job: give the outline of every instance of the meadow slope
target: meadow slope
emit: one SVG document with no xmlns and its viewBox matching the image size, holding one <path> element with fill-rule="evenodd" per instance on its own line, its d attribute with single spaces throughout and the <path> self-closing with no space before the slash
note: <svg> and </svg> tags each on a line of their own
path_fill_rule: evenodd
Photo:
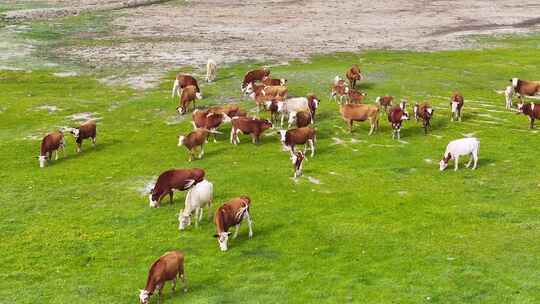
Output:
<svg viewBox="0 0 540 304">
<path fill-rule="evenodd" d="M 135 303 L 139 289 L 144 287 L 149 265 L 166 250 L 179 249 L 185 251 L 189 293 L 171 293 L 169 284 L 165 290 L 165 303 L 540 303 L 540 233 L 538 131 L 528 129 L 528 118 L 504 109 L 504 98 L 493 91 L 507 85 L 509 77 L 538 78 L 540 36 L 533 35 L 488 42 L 496 48 L 436 52 L 372 51 L 313 57 L 308 61 L 272 66 L 272 75 L 288 77 L 290 93 L 300 96 L 312 91 L 322 98 L 318 122 L 317 155 L 305 164 L 304 176 L 297 184 L 291 179 L 292 169 L 287 153 L 282 152 L 275 132 L 268 132 L 259 146 L 253 146 L 245 135 L 237 148 L 228 143 L 228 125 L 217 144 L 208 143 L 204 160 L 188 163 L 186 149 L 177 147 L 177 135 L 191 130 L 190 115 L 179 118 L 174 111 L 177 101 L 170 98 L 173 70 L 153 90 L 135 91 L 126 87 L 105 86 L 89 76 L 57 77 L 55 68 L 26 71 L 0 71 L 0 146 L 1 180 L 0 239 L 0 303 Z M 215 207 L 229 198 L 247 193 L 253 200 L 254 238 L 248 241 L 245 225 L 226 253 L 220 252 L 213 236 L 215 226 L 205 218 L 201 226 L 179 233 L 176 218 L 185 194 L 177 192 L 174 205 L 150 210 L 144 186 L 166 168 L 204 167 L 215 188 Z M 368 138 L 368 124 L 356 124 L 353 134 L 346 133 L 335 103 L 328 101 L 329 86 L 334 76 L 343 73 L 351 63 L 359 63 L 368 78 L 360 84 L 372 103 L 377 95 L 390 94 L 415 101 L 428 100 L 436 106 L 432 132 L 426 137 L 420 125 L 411 120 L 404 124 L 401 143 L 393 140 L 385 117 L 381 117 L 381 130 Z M 40 170 L 37 159 L 40 137 L 58 127 L 75 125 L 71 115 L 86 112 L 98 120 L 98 147 L 92 148 L 87 141 L 77 155 L 73 138 L 68 137 L 67 156 Z M 261 65 L 248 62 L 221 67 L 216 83 L 201 85 L 205 98 L 198 106 L 238 101 L 247 110 L 254 108 L 252 102 L 239 97 L 239 81 L 245 71 Z M 437 164 L 448 141 L 465 136 L 472 133 L 481 140 L 479 169 L 439 172 Z M 466 97 L 463 123 L 449 123 L 448 97 L 457 88 Z"/>
</svg>

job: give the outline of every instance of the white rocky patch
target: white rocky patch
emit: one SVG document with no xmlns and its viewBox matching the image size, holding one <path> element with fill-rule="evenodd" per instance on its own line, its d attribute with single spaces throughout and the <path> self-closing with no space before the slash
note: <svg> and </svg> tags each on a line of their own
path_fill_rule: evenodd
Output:
<svg viewBox="0 0 540 304">
<path fill-rule="evenodd" d="M 62 110 L 56 106 L 52 105 L 48 105 L 46 104 L 33 108 L 36 110 L 45 110 L 49 112 L 50 113 L 56 112 Z"/>
<path fill-rule="evenodd" d="M 67 118 L 74 121 L 86 121 L 91 119 L 94 120 L 100 120 L 101 118 L 97 116 L 99 114 L 96 112 L 83 112 L 79 113 L 76 113 L 65 117 Z"/>
<path fill-rule="evenodd" d="M 78 73 L 73 71 L 69 71 L 65 72 L 59 72 L 53 73 L 54 76 L 63 78 L 66 77 L 73 77 L 78 76 Z"/>
<path fill-rule="evenodd" d="M 323 184 L 322 183 L 319 179 L 309 176 L 307 176 L 307 178 L 311 183 L 319 185 L 319 184 Z"/>
</svg>

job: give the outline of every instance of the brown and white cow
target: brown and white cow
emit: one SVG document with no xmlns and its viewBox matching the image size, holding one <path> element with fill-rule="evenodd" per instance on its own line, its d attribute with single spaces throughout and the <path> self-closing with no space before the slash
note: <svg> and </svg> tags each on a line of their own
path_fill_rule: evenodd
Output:
<svg viewBox="0 0 540 304">
<path fill-rule="evenodd" d="M 352 132 L 353 122 L 356 121 L 364 121 L 369 120 L 371 128 L 370 129 L 369 135 L 372 135 L 375 130 L 378 129 L 379 123 L 379 109 L 376 105 L 358 104 L 345 104 L 340 106 L 340 113 L 342 117 L 348 125 L 349 132 Z"/>
<path fill-rule="evenodd" d="M 536 119 L 540 119 L 540 103 L 534 103 L 530 102 L 532 103 L 518 103 L 517 107 L 518 111 L 517 115 L 518 114 L 523 114 L 529 117 L 530 123 L 530 129 L 534 129 L 534 122 Z"/>
<path fill-rule="evenodd" d="M 270 70 L 266 68 L 262 68 L 264 69 L 260 69 L 252 70 L 246 73 L 242 82 L 241 87 L 242 91 L 245 92 L 245 90 L 248 85 L 249 84 L 253 84 L 257 81 L 262 81 L 264 77 L 268 77 L 270 74 Z"/>
<path fill-rule="evenodd" d="M 386 113 L 388 112 L 388 108 L 392 106 L 393 104 L 392 105 L 394 98 L 395 97 L 387 95 L 385 96 L 378 96 L 375 101 L 375 103 L 379 105 L 384 111 Z"/>
<path fill-rule="evenodd" d="M 450 103 L 451 111 L 451 121 L 454 121 L 454 119 L 461 121 L 461 114 L 462 108 L 464 104 L 464 99 L 462 95 L 458 92 L 454 92 L 452 96 L 451 97 Z"/>
<path fill-rule="evenodd" d="M 339 104 L 343 103 L 343 99 L 348 97 L 349 88 L 345 81 L 338 76 L 334 77 L 334 82 L 331 88 L 331 95 L 330 93 L 331 98 Z M 338 98 L 339 96 L 339 100 L 338 102 Z"/>
<path fill-rule="evenodd" d="M 523 102 L 522 96 L 533 96 L 539 94 L 540 94 L 540 81 L 534 81 L 522 80 L 518 78 L 512 78 L 510 81 L 515 92 L 516 93 L 517 93 L 521 103 Z"/>
<path fill-rule="evenodd" d="M 194 129 L 201 128 L 208 130 L 210 132 L 209 136 L 212 136 L 214 142 L 217 142 L 215 134 L 218 127 L 223 123 L 230 123 L 231 118 L 223 112 L 217 113 L 209 112 L 209 110 L 204 111 L 197 109 L 192 112 L 192 122 Z"/>
<path fill-rule="evenodd" d="M 214 218 L 214 222 L 216 226 L 216 234 L 213 236 L 218 239 L 218 243 L 221 251 L 226 251 L 228 248 L 228 240 L 230 233 L 229 228 L 235 225 L 236 229 L 232 239 L 237 237 L 240 225 L 243 219 L 247 219 L 249 230 L 249 238 L 251 239 L 253 235 L 252 222 L 250 215 L 251 198 L 247 196 L 241 196 L 236 198 L 231 199 L 216 210 Z"/>
<path fill-rule="evenodd" d="M 284 86 L 287 84 L 287 80 L 283 78 L 279 79 L 271 78 L 267 76 L 265 76 L 262 80 L 262 84 L 263 84 L 267 86 Z"/>
<path fill-rule="evenodd" d="M 354 64 L 348 70 L 347 69 L 346 76 L 349 81 L 350 86 L 353 90 L 354 89 L 356 85 L 356 81 L 359 81 L 363 79 L 363 75 L 361 73 L 360 69 L 357 64 Z"/>
<path fill-rule="evenodd" d="M 290 151 L 291 155 L 295 155 L 295 145 L 304 145 L 304 153 L 306 153 L 309 144 L 311 152 L 311 157 L 314 157 L 315 151 L 316 132 L 315 129 L 308 127 L 304 127 L 300 128 L 293 129 L 287 130 L 280 130 L 281 141 L 285 149 L 286 150 Z"/>
<path fill-rule="evenodd" d="M 194 168 L 190 169 L 174 169 L 168 170 L 160 174 L 149 196 L 150 207 L 159 207 L 161 201 L 168 193 L 170 200 L 171 205 L 173 201 L 173 191 L 175 190 L 184 191 L 189 189 L 194 185 L 202 181 L 205 175 L 205 170 L 198 168 Z"/>
<path fill-rule="evenodd" d="M 172 97 L 174 97 L 177 93 L 179 97 L 181 94 L 181 90 L 190 85 L 195 86 L 196 90 L 197 97 L 202 100 L 202 96 L 197 81 L 193 76 L 186 74 L 178 73 L 176 76 L 173 87 L 172 92 Z"/>
<path fill-rule="evenodd" d="M 302 175 L 302 171 L 303 165 L 304 160 L 308 160 L 305 158 L 305 154 L 301 151 L 297 151 L 296 153 L 291 156 L 291 160 L 293 164 L 294 170 L 294 174 L 293 176 L 295 179 L 301 176 Z"/>
<path fill-rule="evenodd" d="M 95 146 L 96 142 L 96 125 L 95 121 L 91 120 L 89 120 L 82 124 L 77 128 L 70 128 L 69 130 L 70 132 L 74 137 L 76 141 L 76 151 L 80 153 L 83 140 L 89 138 L 92 140 L 92 145 Z"/>
<path fill-rule="evenodd" d="M 160 303 L 162 295 L 162 291 L 164 286 L 167 281 L 172 281 L 173 286 L 172 289 L 174 293 L 176 286 L 176 280 L 180 279 L 184 285 L 184 292 L 187 292 L 187 284 L 184 269 L 184 254 L 180 251 L 173 251 L 167 252 L 152 264 L 149 271 L 145 288 L 139 292 L 139 299 L 141 304 L 148 304 L 150 296 L 157 290 L 159 297 L 157 303 Z"/>
<path fill-rule="evenodd" d="M 200 95 L 197 95 L 196 88 L 195 86 L 189 85 L 191 86 L 186 86 L 182 91 L 180 98 L 179 106 L 176 108 L 179 113 L 180 114 L 184 115 L 187 111 L 190 103 L 193 103 L 193 110 L 195 107 L 195 100 L 197 99 L 201 99 Z"/>
<path fill-rule="evenodd" d="M 434 110 L 428 102 L 424 102 L 422 103 L 415 103 L 414 107 L 413 108 L 415 120 L 418 121 L 418 119 L 422 119 L 423 129 L 424 127 L 424 132 L 426 135 L 428 131 L 428 127 L 430 127 L 430 121 L 434 113 Z"/>
<path fill-rule="evenodd" d="M 61 131 L 57 131 L 48 134 L 43 138 L 40 147 L 39 164 L 41 168 L 44 168 L 47 160 L 51 160 L 54 152 L 55 155 L 55 160 L 58 160 L 58 150 L 62 150 L 63 155 L 65 158 L 65 141 L 63 133 Z"/>
<path fill-rule="evenodd" d="M 211 132 L 217 132 L 215 131 L 211 131 L 207 129 L 203 128 L 198 128 L 186 135 L 180 135 L 178 141 L 178 146 L 185 146 L 188 151 L 189 157 L 188 161 L 191 162 L 197 148 L 200 148 L 200 152 L 198 156 L 199 159 L 202 159 L 204 152 L 204 144 L 207 140 L 208 136 Z"/>
<path fill-rule="evenodd" d="M 402 122 L 409 119 L 409 115 L 405 108 L 405 104 L 403 100 L 400 104 L 401 105 L 403 104 L 403 106 L 393 106 L 389 111 L 388 116 L 388 121 L 390 122 L 392 129 L 392 137 L 394 140 L 397 136 L 398 141 L 400 138 L 400 131 L 402 126 Z"/>
<path fill-rule="evenodd" d="M 240 143 L 238 135 L 239 133 L 248 134 L 252 137 L 252 142 L 257 145 L 260 141 L 260 137 L 263 132 L 273 126 L 271 122 L 265 119 L 261 119 L 245 117 L 232 117 L 232 123 L 231 134 L 230 139 L 231 143 L 236 145 Z"/>
<path fill-rule="evenodd" d="M 365 98 L 366 98 L 367 94 L 367 93 L 354 89 L 350 89 L 348 93 L 348 101 L 351 103 L 362 103 Z"/>
</svg>

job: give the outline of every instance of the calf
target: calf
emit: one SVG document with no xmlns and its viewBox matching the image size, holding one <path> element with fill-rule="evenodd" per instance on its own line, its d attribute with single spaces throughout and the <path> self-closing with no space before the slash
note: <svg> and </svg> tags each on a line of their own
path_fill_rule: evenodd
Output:
<svg viewBox="0 0 540 304">
<path fill-rule="evenodd" d="M 308 111 L 300 111 L 295 114 L 297 115 L 292 116 L 293 118 L 293 123 L 295 123 L 298 128 L 309 126 L 312 122 L 313 121 L 311 113 Z"/>
<path fill-rule="evenodd" d="M 196 88 L 197 87 L 189 85 L 191 86 L 186 86 L 182 91 L 180 98 L 180 102 L 178 107 L 176 108 L 179 113 L 183 115 L 187 112 L 188 107 L 191 102 L 193 102 L 193 108 L 195 108 L 195 100 L 197 99 L 201 99 L 202 97 L 196 93 Z"/>
<path fill-rule="evenodd" d="M 244 93 L 246 88 L 248 84 L 254 84 L 254 82 L 258 81 L 262 81 L 264 77 L 268 77 L 270 74 L 270 70 L 266 69 L 268 68 L 264 68 L 262 69 L 258 69 L 247 72 L 245 76 L 241 85 L 241 88 Z"/>
<path fill-rule="evenodd" d="M 170 201 L 171 205 L 173 201 L 173 190 L 185 191 L 189 189 L 194 185 L 202 181 L 205 175 L 205 170 L 198 168 L 194 168 L 192 169 L 174 169 L 163 172 L 158 178 L 154 187 L 149 195 L 149 199 L 150 207 L 159 207 L 161 201 L 165 195 L 169 194 Z"/>
<path fill-rule="evenodd" d="M 454 92 L 451 98 L 450 107 L 451 105 L 451 121 L 454 121 L 454 119 L 461 121 L 461 111 L 464 103 L 464 99 L 462 95 L 458 92 Z"/>
<path fill-rule="evenodd" d="M 434 111 L 434 110 L 430 105 L 428 102 L 424 102 L 420 104 L 416 103 L 413 108 L 415 120 L 418 121 L 419 117 L 422 121 L 425 135 L 428 131 L 428 127 L 430 127 L 430 121 L 433 115 Z"/>
<path fill-rule="evenodd" d="M 331 98 L 333 98 L 335 102 L 339 104 L 343 103 L 343 99 L 347 97 L 349 91 L 349 87 L 347 85 L 344 80 L 342 80 L 339 76 L 335 76 L 334 82 L 331 88 Z M 338 98 L 339 96 L 339 100 L 338 102 Z"/>
<path fill-rule="evenodd" d="M 409 115 L 405 109 L 405 106 L 401 107 L 402 106 L 395 106 L 390 109 L 388 116 L 388 120 L 391 124 L 393 130 L 392 133 L 392 137 L 394 140 L 397 136 L 398 141 L 400 138 L 400 131 L 402 126 L 402 122 L 409 119 Z"/>
<path fill-rule="evenodd" d="M 468 168 L 474 160 L 473 171 L 477 167 L 479 148 L 480 143 L 478 139 L 474 138 L 464 138 L 452 141 L 447 145 L 446 150 L 440 163 L 440 172 L 446 169 L 450 160 L 454 160 L 454 170 L 457 171 L 458 170 L 459 156 L 464 155 L 470 155 L 471 157 L 469 161 L 466 166 Z"/>
<path fill-rule="evenodd" d="M 251 199 L 247 196 L 241 196 L 228 201 L 216 210 L 214 220 L 216 227 L 216 233 L 214 237 L 218 238 L 218 243 L 221 251 L 226 251 L 228 248 L 228 239 L 230 232 L 228 232 L 229 228 L 233 226 L 236 226 L 235 234 L 233 236 L 233 240 L 237 237 L 240 225 L 243 219 L 247 219 L 249 230 L 249 238 L 251 239 L 253 235 L 252 226 L 252 221 L 250 215 L 250 211 Z"/>
<path fill-rule="evenodd" d="M 532 96 L 536 95 L 540 93 L 540 81 L 532 81 L 522 80 L 518 78 L 512 78 L 510 81 L 515 92 L 516 93 L 517 93 L 521 103 L 523 102 L 522 97 L 525 96 Z"/>
<path fill-rule="evenodd" d="M 215 130 L 223 123 L 230 123 L 231 119 L 229 116 L 224 113 L 213 113 L 208 111 L 204 111 L 196 109 L 192 114 L 192 122 L 194 129 L 201 128 L 209 130 L 210 134 L 213 138 L 214 142 L 217 142 L 215 134 L 216 134 Z"/>
<path fill-rule="evenodd" d="M 196 149 L 200 147 L 200 152 L 198 158 L 202 159 L 204 152 L 204 144 L 207 140 L 208 136 L 211 132 L 217 132 L 202 128 L 198 128 L 186 135 L 187 136 L 179 135 L 178 146 L 184 146 L 188 149 L 189 157 L 188 161 L 191 162 L 194 155 Z"/>
<path fill-rule="evenodd" d="M 346 76 L 349 81 L 350 87 L 354 89 L 356 84 L 356 81 L 359 81 L 363 79 L 363 77 L 359 68 L 357 64 L 354 64 L 347 70 L 346 75 Z"/>
<path fill-rule="evenodd" d="M 346 104 L 340 106 L 340 113 L 342 117 L 348 125 L 349 132 L 352 133 L 353 121 L 364 121 L 369 120 L 371 128 L 370 129 L 369 135 L 372 135 L 375 130 L 378 129 L 379 123 L 379 109 L 376 105 L 356 104 Z"/>
<path fill-rule="evenodd" d="M 507 86 L 505 90 L 504 91 L 505 98 L 506 104 L 506 109 L 511 109 L 512 107 L 512 99 L 514 92 L 514 90 L 512 86 Z"/>
<path fill-rule="evenodd" d="M 302 175 L 302 171 L 303 161 L 306 160 L 305 157 L 304 153 L 301 151 L 299 151 L 295 154 L 291 155 L 291 159 L 293 164 L 294 170 L 294 177 L 295 179 L 301 176 Z"/>
<path fill-rule="evenodd" d="M 180 73 L 176 75 L 176 79 L 175 79 L 172 91 L 172 97 L 174 97 L 177 93 L 179 97 L 180 95 L 180 89 L 184 90 L 183 89 L 188 86 L 195 86 L 196 90 L 197 97 L 202 100 L 202 97 L 197 81 L 193 76 Z"/>
<path fill-rule="evenodd" d="M 518 113 L 516 114 L 523 114 L 528 116 L 530 121 L 530 129 L 534 129 L 534 123 L 535 119 L 540 119 L 540 104 L 538 103 L 534 103 L 530 102 L 532 103 L 519 103 L 517 107 L 518 109 Z"/>
<path fill-rule="evenodd" d="M 201 221 L 203 214 L 203 209 L 206 205 L 208 213 L 210 219 L 211 215 L 210 211 L 213 198 L 213 184 L 206 180 L 204 180 L 192 187 L 187 193 L 185 201 L 185 205 L 184 209 L 180 210 L 179 217 L 178 216 L 179 224 L 179 230 L 184 230 L 187 225 L 191 225 L 191 215 L 195 210 L 195 227 L 199 227 L 198 226 L 199 221 Z"/>
<path fill-rule="evenodd" d="M 148 304 L 150 296 L 155 292 L 157 288 L 159 298 L 158 299 L 158 304 L 160 303 L 162 295 L 162 290 L 166 281 L 172 281 L 173 285 L 172 290 L 175 291 L 176 287 L 176 280 L 180 279 L 184 285 L 184 292 L 187 292 L 187 284 L 184 271 L 184 255 L 181 251 L 176 251 L 167 252 L 163 255 L 151 265 L 148 275 L 146 286 L 143 290 L 140 290 L 139 299 L 141 304 Z"/>
<path fill-rule="evenodd" d="M 39 162 L 40 168 L 44 168 L 47 160 L 51 160 L 54 152 L 55 154 L 55 160 L 58 160 L 58 150 L 62 150 L 63 155 L 65 158 L 65 141 L 63 133 L 60 131 L 56 131 L 58 132 L 53 132 L 48 134 L 43 138 L 41 143 L 40 148 Z"/>
<path fill-rule="evenodd" d="M 81 151 L 82 141 L 87 138 L 91 138 L 92 140 L 92 145 L 95 146 L 96 142 L 96 125 L 95 121 L 90 120 L 82 124 L 77 128 L 70 128 L 70 132 L 74 137 L 76 141 L 76 150 L 78 154 Z"/>
<path fill-rule="evenodd" d="M 207 63 L 206 74 L 206 81 L 209 83 L 214 81 L 216 77 L 217 71 L 217 66 L 216 62 L 212 59 L 208 59 Z"/>
<path fill-rule="evenodd" d="M 279 79 L 276 79 L 265 76 L 262 80 L 262 84 L 266 85 L 267 86 L 285 86 L 287 82 L 287 80 L 283 78 Z"/>
<path fill-rule="evenodd" d="M 383 108 L 385 113 L 389 112 L 388 111 L 388 108 L 392 106 L 392 103 L 395 97 L 386 95 L 387 96 L 381 96 L 377 97 L 375 101 L 379 106 L 379 107 Z"/>
<path fill-rule="evenodd" d="M 238 133 L 249 134 L 251 135 L 253 144 L 258 144 L 260 140 L 260 135 L 266 130 L 272 127 L 272 123 L 265 119 L 260 119 L 244 117 L 234 117 L 232 120 L 232 126 L 230 139 L 231 143 L 236 145 L 240 143 L 240 141 L 238 137 Z"/>
<path fill-rule="evenodd" d="M 306 153 L 308 144 L 310 145 L 311 157 L 314 157 L 315 151 L 315 147 L 316 133 L 315 129 L 308 127 L 303 127 L 301 128 L 291 129 L 287 131 L 280 129 L 281 141 L 285 149 L 290 151 L 291 155 L 294 155 L 295 151 L 294 149 L 296 145 L 304 145 L 304 153 Z"/>
<path fill-rule="evenodd" d="M 350 103 L 362 103 L 362 102 L 365 98 L 367 95 L 367 93 L 359 91 L 354 89 L 350 89 L 348 93 L 348 99 Z"/>
</svg>

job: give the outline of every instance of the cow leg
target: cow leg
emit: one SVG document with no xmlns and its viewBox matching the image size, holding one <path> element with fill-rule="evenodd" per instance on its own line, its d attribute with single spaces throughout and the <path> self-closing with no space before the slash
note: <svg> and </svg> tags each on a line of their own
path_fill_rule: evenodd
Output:
<svg viewBox="0 0 540 304">
<path fill-rule="evenodd" d="M 172 291 L 175 292 L 176 288 L 177 278 L 175 277 L 172 281 Z"/>
<path fill-rule="evenodd" d="M 94 148 L 96 144 L 96 137 L 92 137 L 92 144 Z"/>
<path fill-rule="evenodd" d="M 460 156 L 456 155 L 454 161 L 454 171 L 457 171 L 458 169 L 459 161 L 459 157 Z"/>
<path fill-rule="evenodd" d="M 58 160 L 59 156 L 58 153 L 58 149 L 54 151 L 55 157 L 55 161 Z"/>
<path fill-rule="evenodd" d="M 462 120 L 461 113 L 461 109 L 458 109 L 458 119 L 460 123 Z"/>
<path fill-rule="evenodd" d="M 314 141 L 315 140 L 311 139 L 309 141 L 311 152 L 311 157 L 314 157 L 315 153 L 315 148 Z"/>
<path fill-rule="evenodd" d="M 193 151 L 191 150 L 189 150 L 188 153 L 189 155 L 188 162 L 191 162 L 192 160 L 193 155 Z"/>
<path fill-rule="evenodd" d="M 349 133 L 352 133 L 353 123 L 353 121 L 352 120 L 348 120 L 347 123 L 348 123 Z"/>
<path fill-rule="evenodd" d="M 533 129 L 534 127 L 534 120 L 536 120 L 532 117 L 530 117 L 530 129 Z"/>
<path fill-rule="evenodd" d="M 204 154 L 204 144 L 202 144 L 200 150 L 201 148 L 201 150 L 198 157 L 199 159 L 203 159 L 202 158 Z"/>
<path fill-rule="evenodd" d="M 284 127 L 283 126 L 284 118 L 285 115 L 282 111 L 281 115 L 280 128 Z"/>
<path fill-rule="evenodd" d="M 163 285 L 157 285 L 156 288 L 158 291 L 158 298 L 157 303 L 159 304 L 161 302 L 162 296 L 162 291 Z"/>
<path fill-rule="evenodd" d="M 240 223 L 238 223 L 235 227 L 235 231 L 233 237 L 233 239 L 236 239 L 239 231 L 240 225 Z"/>
<path fill-rule="evenodd" d="M 170 203 L 172 206 L 173 202 L 173 193 L 172 189 L 169 193 Z"/>
<path fill-rule="evenodd" d="M 246 219 L 248 223 L 249 233 L 248 235 L 250 239 L 253 237 L 252 222 L 249 212 L 250 211 L 246 211 L 244 215 L 244 216 Z"/>
<path fill-rule="evenodd" d="M 397 131 L 397 139 L 400 140 L 400 127 Z"/>
<path fill-rule="evenodd" d="M 475 170 L 477 168 L 478 156 L 478 151 L 474 151 L 473 153 L 473 157 L 474 161 L 473 168 L 471 169 Z"/>
<path fill-rule="evenodd" d="M 470 167 L 471 163 L 472 163 L 474 158 L 474 154 L 472 153 L 468 156 L 470 156 L 470 158 L 465 167 L 468 168 Z"/>
<path fill-rule="evenodd" d="M 76 152 L 79 153 L 81 152 L 81 143 L 76 143 Z"/>
<path fill-rule="evenodd" d="M 203 216 L 203 211 L 204 213 L 203 207 L 200 207 L 199 210 L 199 214 L 198 221 L 201 221 Z"/>
<path fill-rule="evenodd" d="M 178 276 L 181 280 L 184 286 L 184 292 L 187 292 L 187 283 L 185 274 L 183 266 L 183 264 L 179 265 Z"/>
<path fill-rule="evenodd" d="M 202 215 L 202 207 L 201 209 L 200 207 L 195 210 L 195 227 L 198 228 L 198 224 Z"/>
<path fill-rule="evenodd" d="M 235 130 L 234 126 L 232 129 L 231 127 L 230 139 L 230 143 L 233 144 L 233 139 L 235 131 Z"/>
<path fill-rule="evenodd" d="M 368 135 L 372 135 L 374 131 L 375 127 L 375 124 L 374 123 L 370 121 L 370 126 L 371 124 L 370 129 L 370 133 L 369 131 Z"/>
</svg>

